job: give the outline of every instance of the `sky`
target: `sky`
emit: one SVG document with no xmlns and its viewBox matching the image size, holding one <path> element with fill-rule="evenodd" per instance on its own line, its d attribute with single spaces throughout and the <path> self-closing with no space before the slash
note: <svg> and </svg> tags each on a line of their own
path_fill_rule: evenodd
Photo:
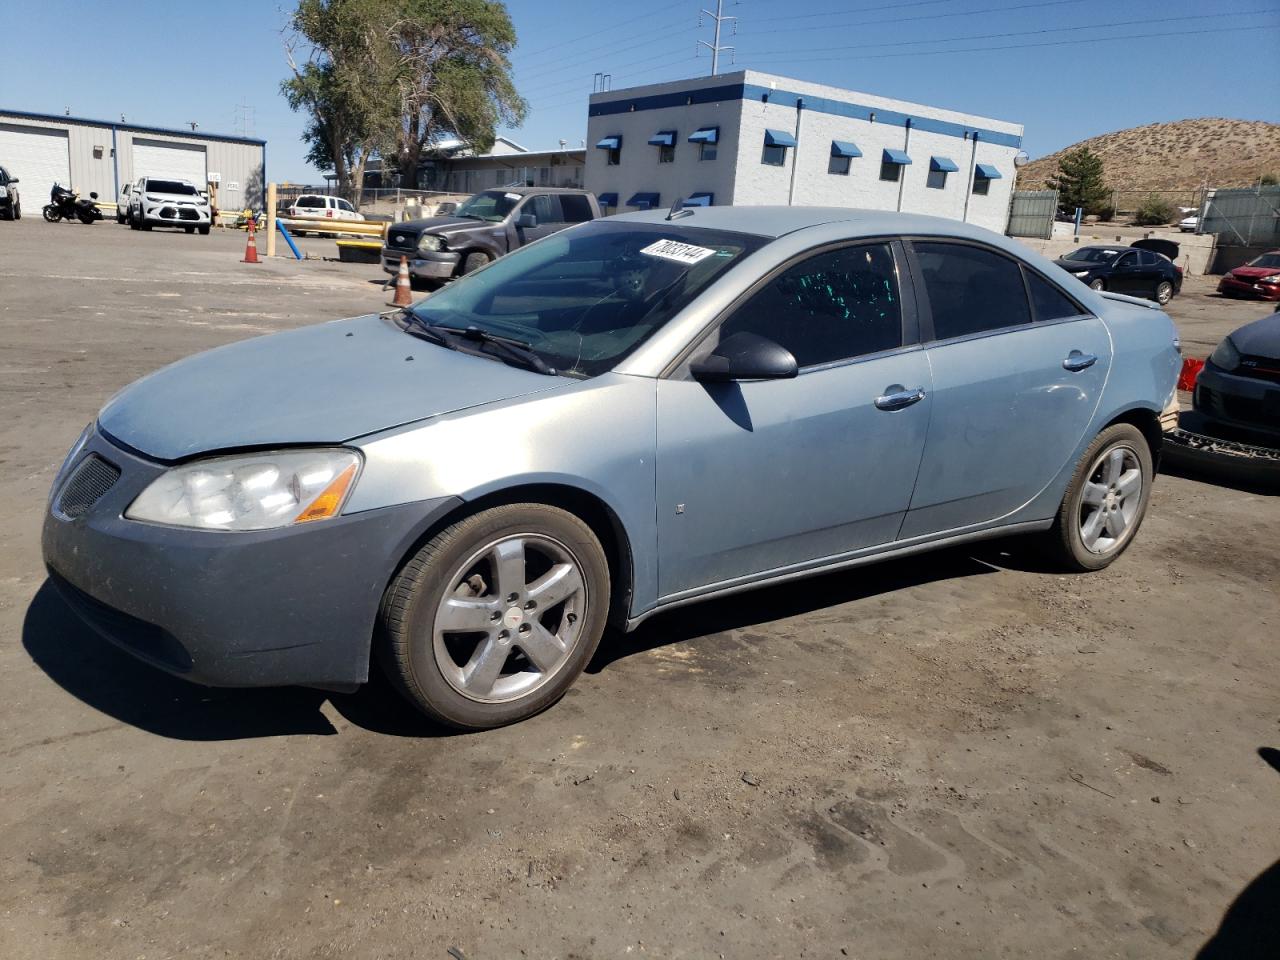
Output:
<svg viewBox="0 0 1280 960">
<path fill-rule="evenodd" d="M 1280 0 L 786 0 L 723 0 L 726 23 L 720 43 L 736 49 L 723 55 L 720 72 L 747 68 L 1024 124 L 1024 148 L 1034 159 L 1091 136 L 1142 124 L 1208 116 L 1280 122 L 1280 75 L 1274 55 L 1280 36 Z M 244 133 L 243 113 L 250 113 L 249 133 L 268 141 L 268 178 L 317 184 L 320 175 L 304 160 L 303 115 L 291 112 L 278 90 L 288 71 L 282 33 L 293 4 L 286 0 L 79 0 L 0 0 L 6 51 L 0 59 L 0 108 L 134 122 L 151 126 L 184 127 L 194 121 L 205 132 Z M 612 89 L 710 74 L 710 19 L 698 11 L 717 0 L 646 0 L 626 4 L 601 0 L 508 0 L 520 44 L 512 56 L 515 82 L 531 108 L 522 128 L 499 132 L 532 149 L 554 149 L 562 138 L 576 147 L 586 135 L 586 105 L 596 72 L 612 74 Z"/>
</svg>

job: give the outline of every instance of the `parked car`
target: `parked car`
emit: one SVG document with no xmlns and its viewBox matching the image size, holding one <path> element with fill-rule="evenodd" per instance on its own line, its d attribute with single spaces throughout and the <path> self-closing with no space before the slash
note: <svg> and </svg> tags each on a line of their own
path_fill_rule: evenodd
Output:
<svg viewBox="0 0 1280 960">
<path fill-rule="evenodd" d="M 1181 288 L 1182 274 L 1169 257 L 1150 249 L 1138 249 L 1139 240 L 1129 247 L 1119 245 L 1087 246 L 1074 249 L 1057 260 L 1056 264 L 1096 291 L 1110 291 L 1154 300 L 1162 305 L 1167 304 Z"/>
<path fill-rule="evenodd" d="M 1259 434 L 1272 446 L 1280 446 L 1280 312 L 1275 312 L 1234 331 L 1222 340 L 1207 360 L 1197 379 L 1193 395 L 1193 407 L 1210 421 L 1219 425 Z"/>
<path fill-rule="evenodd" d="M 83 617 L 114 642 L 160 668 L 209 685 L 307 685 L 350 690 L 367 679 L 373 653 L 405 695 L 430 716 L 462 728 L 485 728 L 522 719 L 556 702 L 591 658 L 608 621 L 629 630 L 657 612 L 709 597 L 989 537 L 1029 533 L 1065 569 L 1101 570 L 1131 544 L 1148 506 L 1165 406 L 1172 400 L 1181 363 L 1173 323 L 1156 306 L 1090 290 L 1017 242 L 956 220 L 843 209 L 723 206 L 679 213 L 640 212 L 582 224 L 519 250 L 403 309 L 236 342 L 153 373 L 114 396 L 77 440 L 54 479 L 42 536 L 49 576 Z"/>
<path fill-rule="evenodd" d="M 398 273 L 401 257 L 407 257 L 410 276 L 432 280 L 445 280 L 469 273 L 521 246 L 579 223 L 599 218 L 602 214 L 593 193 L 575 189 L 518 187 L 483 191 L 469 198 L 452 214 L 394 224 L 388 229 L 382 253 L 384 271 Z"/>
<path fill-rule="evenodd" d="M 350 202 L 342 198 L 333 196 L 308 194 L 300 196 L 287 207 L 284 215 L 289 219 L 298 220 L 361 222 L 366 219 Z M 291 232 L 298 236 L 307 236 L 306 230 L 292 227 Z"/>
<path fill-rule="evenodd" d="M 6 168 L 0 165 L 0 218 L 8 220 L 16 220 L 21 219 L 21 207 L 20 196 L 17 186 L 19 179 L 11 175 Z"/>
<path fill-rule="evenodd" d="M 129 221 L 130 205 L 131 197 L 134 185 L 131 183 L 125 183 L 121 189 L 118 195 L 116 211 L 116 220 L 118 224 L 124 224 Z"/>
<path fill-rule="evenodd" d="M 1271 250 L 1241 266 L 1227 272 L 1220 281 L 1217 289 L 1223 296 L 1256 298 L 1269 301 L 1280 301 L 1280 250 Z"/>
<path fill-rule="evenodd" d="M 209 234 L 212 222 L 212 214 L 208 199 L 190 181 L 165 178 L 141 177 L 136 181 L 130 194 L 129 219 L 131 228 L 147 231 L 156 226 L 182 227 L 188 234 L 198 230 L 203 235 Z"/>
<path fill-rule="evenodd" d="M 1178 222 L 1178 228 L 1181 232 L 1188 233 L 1195 233 L 1199 225 L 1199 216 L 1194 214 L 1185 217 Z"/>
</svg>

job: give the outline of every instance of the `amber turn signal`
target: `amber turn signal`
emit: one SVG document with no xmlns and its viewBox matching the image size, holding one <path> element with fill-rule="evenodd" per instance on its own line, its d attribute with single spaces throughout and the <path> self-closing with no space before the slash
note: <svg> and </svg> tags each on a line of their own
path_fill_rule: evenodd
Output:
<svg viewBox="0 0 1280 960">
<path fill-rule="evenodd" d="M 293 520 L 295 524 L 328 518 L 337 514 L 356 475 L 357 465 L 353 463 L 345 469 Z"/>
</svg>

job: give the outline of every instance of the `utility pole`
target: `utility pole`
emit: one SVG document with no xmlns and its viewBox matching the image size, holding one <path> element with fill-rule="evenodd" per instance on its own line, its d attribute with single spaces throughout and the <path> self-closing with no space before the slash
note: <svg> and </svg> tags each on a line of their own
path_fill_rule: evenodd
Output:
<svg viewBox="0 0 1280 960">
<path fill-rule="evenodd" d="M 722 23 L 733 22 L 735 36 L 737 16 L 723 16 L 723 0 L 716 0 L 716 9 L 714 13 L 704 8 L 699 12 L 714 21 L 714 31 L 713 42 L 709 43 L 704 40 L 698 40 L 698 45 L 708 47 L 711 51 L 712 59 L 710 76 L 718 75 L 719 56 L 721 52 L 730 52 L 731 58 L 735 47 L 720 45 Z M 702 26 L 701 15 L 699 21 L 699 26 Z"/>
</svg>

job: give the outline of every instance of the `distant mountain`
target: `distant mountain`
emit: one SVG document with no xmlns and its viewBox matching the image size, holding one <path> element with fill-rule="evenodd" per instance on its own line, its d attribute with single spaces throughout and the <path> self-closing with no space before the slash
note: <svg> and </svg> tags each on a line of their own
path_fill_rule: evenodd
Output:
<svg viewBox="0 0 1280 960">
<path fill-rule="evenodd" d="M 1019 189 L 1041 189 L 1057 173 L 1059 159 L 1069 151 L 1085 146 L 1102 157 L 1107 185 L 1120 190 L 1169 190 L 1192 191 L 1204 184 L 1213 187 L 1240 187 L 1257 183 L 1259 176 L 1267 172 L 1280 177 L 1280 125 L 1267 122 L 1216 118 L 1200 118 L 1141 126 L 1093 137 L 1027 164 L 1018 172 Z"/>
</svg>

